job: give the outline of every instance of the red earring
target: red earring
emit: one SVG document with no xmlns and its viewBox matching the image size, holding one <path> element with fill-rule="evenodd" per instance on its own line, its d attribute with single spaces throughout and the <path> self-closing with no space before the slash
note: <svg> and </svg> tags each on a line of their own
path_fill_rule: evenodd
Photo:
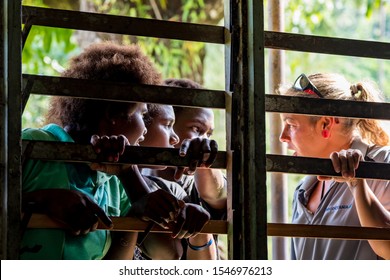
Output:
<svg viewBox="0 0 390 280">
<path fill-rule="evenodd" d="M 330 136 L 330 131 L 326 129 L 323 129 L 322 132 L 322 136 L 326 139 L 328 139 Z"/>
</svg>

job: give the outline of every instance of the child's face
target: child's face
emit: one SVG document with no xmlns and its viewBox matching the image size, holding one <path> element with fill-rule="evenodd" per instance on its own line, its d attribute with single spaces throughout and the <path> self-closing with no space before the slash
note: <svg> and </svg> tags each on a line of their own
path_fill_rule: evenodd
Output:
<svg viewBox="0 0 390 280">
<path fill-rule="evenodd" d="M 169 147 L 173 148 L 179 141 L 179 138 L 173 129 L 173 126 L 175 122 L 175 115 L 172 106 L 166 105 L 159 105 L 158 108 L 159 108 L 158 113 L 153 119 L 152 122 L 148 128 L 148 131 L 143 142 L 142 141 L 142 146 L 159 147 Z"/>
<path fill-rule="evenodd" d="M 184 139 L 192 139 L 197 137 L 204 138 L 210 138 L 214 130 L 214 115 L 212 109 L 200 108 L 185 108 L 180 111 L 179 115 L 176 116 L 176 121 L 174 125 L 174 129 L 180 138 L 180 142 L 176 144 L 176 147 L 179 147 L 181 143 Z"/>
<path fill-rule="evenodd" d="M 111 135 L 118 135 L 122 134 L 126 137 L 131 145 L 137 145 L 144 140 L 144 136 L 147 131 L 143 120 L 144 116 L 147 112 L 147 105 L 144 103 L 136 103 L 135 108 L 133 107 L 128 111 L 127 116 L 115 118 L 115 125 L 112 125 Z"/>
</svg>

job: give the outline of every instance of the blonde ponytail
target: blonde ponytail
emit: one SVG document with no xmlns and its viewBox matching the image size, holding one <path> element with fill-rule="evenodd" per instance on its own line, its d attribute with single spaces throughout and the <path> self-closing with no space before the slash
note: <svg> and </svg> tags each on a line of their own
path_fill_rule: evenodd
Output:
<svg viewBox="0 0 390 280">
<path fill-rule="evenodd" d="M 374 144 L 382 146 L 388 145 L 390 144 L 390 140 L 389 136 L 386 132 L 381 126 L 380 121 L 371 119 L 360 119 L 356 124 L 362 138 L 369 142 L 369 144 Z M 374 87 L 372 83 L 368 82 L 360 82 L 356 84 L 350 86 L 352 99 L 357 101 L 374 102 L 381 102 L 381 95 L 379 91 Z"/>
</svg>

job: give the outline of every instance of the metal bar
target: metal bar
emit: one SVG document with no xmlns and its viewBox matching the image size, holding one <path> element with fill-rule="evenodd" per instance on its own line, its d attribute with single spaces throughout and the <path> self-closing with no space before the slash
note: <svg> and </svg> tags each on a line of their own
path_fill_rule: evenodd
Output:
<svg viewBox="0 0 390 280">
<path fill-rule="evenodd" d="M 231 149 L 234 153 L 233 167 L 234 205 L 233 229 L 235 242 L 233 242 L 233 259 L 267 259 L 268 255 L 266 228 L 267 226 L 265 149 L 265 120 L 264 93 L 265 83 L 264 78 L 263 5 L 263 1 L 232 1 L 233 39 L 239 42 L 233 45 L 234 70 L 231 81 L 234 94 L 232 101 L 232 106 L 235 113 L 233 117 L 237 120 L 232 132 L 234 137 Z"/>
<path fill-rule="evenodd" d="M 104 230 L 119 231 L 124 231 L 143 232 L 149 226 L 149 222 L 138 219 L 140 218 L 130 217 L 110 217 L 113 223 L 113 228 L 107 228 L 104 224 L 99 222 L 98 229 Z M 65 228 L 65 225 L 59 222 L 52 219 L 46 215 L 42 214 L 33 214 L 30 219 L 28 224 L 28 228 Z M 222 234 L 226 234 L 227 230 L 227 225 L 226 221 L 218 220 L 211 220 L 202 228 L 201 233 Z M 171 230 L 162 228 L 156 224 L 151 230 L 151 232 L 166 233 L 171 232 Z"/>
<path fill-rule="evenodd" d="M 390 228 L 361 227 L 340 226 L 322 225 L 289 224 L 273 223 L 268 223 L 268 235 L 273 236 L 299 237 L 320 238 L 345 239 L 360 240 L 390 240 Z"/>
<path fill-rule="evenodd" d="M 390 240 L 390 228 L 360 227 L 340 226 L 318 225 L 284 224 L 285 223 L 267 223 L 267 236 L 303 237 L 314 238 L 329 238 L 340 239 L 363 240 Z M 134 217 L 110 217 L 113 223 L 113 228 L 107 228 L 103 223 L 99 223 L 97 230 L 123 231 L 132 232 L 144 232 L 150 223 Z M 52 219 L 46 215 L 42 214 L 33 214 L 28 224 L 28 228 L 45 228 L 50 229 L 59 228 L 66 229 L 65 225 Z M 216 234 L 227 234 L 228 222 L 221 220 L 210 220 L 203 228 L 200 233 L 207 234 L 207 233 Z M 165 229 L 155 225 L 150 232 L 159 233 L 167 233 L 172 231 Z"/>
<path fill-rule="evenodd" d="M 7 113 L 8 108 L 7 103 L 7 97 L 8 83 L 6 78 L 8 69 L 8 59 L 6 55 L 8 37 L 7 36 L 6 21 L 8 17 L 7 1 L 0 1 L 0 12 L 1 16 L 0 27 L 0 82 L 1 80 L 0 89 L 0 185 L 1 183 L 0 192 L 1 201 L 0 208 L 0 239 L 1 243 L 0 252 L 0 259 L 6 259 L 7 255 L 7 188 L 8 190 L 7 181 L 7 146 L 6 148 L 7 140 Z"/>
<path fill-rule="evenodd" d="M 279 32 L 271 32 L 269 31 L 264 33 L 265 46 L 268 48 L 279 49 L 294 51 L 308 52 L 350 56 L 386 59 L 390 59 L 390 43 L 379 42 L 337 38 L 318 36 L 287 33 Z"/>
<path fill-rule="evenodd" d="M 225 65 L 226 70 L 225 88 L 232 92 L 229 107 L 227 107 L 226 120 L 227 124 L 226 128 L 229 128 L 230 138 L 230 143 L 227 143 L 228 150 L 233 151 L 228 172 L 227 174 L 228 182 L 228 210 L 227 217 L 229 222 L 228 233 L 228 247 L 229 259 L 240 259 L 243 245 L 242 239 L 240 238 L 241 234 L 242 219 L 241 210 L 239 180 L 241 174 L 240 165 L 241 159 L 240 142 L 241 135 L 239 132 L 241 128 L 239 122 L 240 95 L 241 81 L 241 64 L 240 60 L 242 56 L 241 53 L 240 39 L 241 19 L 240 10 L 238 1 L 225 1 L 225 17 L 227 14 L 227 19 L 224 24 L 229 27 L 231 41 L 225 48 L 229 50 L 225 54 L 225 59 L 229 64 Z"/>
<path fill-rule="evenodd" d="M 288 96 L 274 95 L 266 94 L 265 104 L 267 113 L 268 112 L 289 113 L 298 114 L 319 115 L 355 118 L 362 118 L 386 120 L 390 120 L 390 103 L 370 102 L 365 102 L 341 100 L 322 99 L 302 97 Z"/>
<path fill-rule="evenodd" d="M 22 33 L 22 49 L 23 49 L 27 40 L 27 39 L 32 27 L 32 25 L 31 21 L 27 18 L 24 22 L 24 25 Z"/>
<path fill-rule="evenodd" d="M 173 88 L 164 86 L 146 85 L 135 85 L 115 83 L 106 81 L 96 81 L 47 76 L 30 75 L 24 74 L 23 77 L 24 87 L 32 83 L 32 87 L 31 92 L 46 95 L 52 95 L 76 97 L 92 98 L 115 101 L 144 102 L 177 105 L 192 107 L 202 107 L 222 109 L 226 108 L 226 92 L 214 90 L 178 88 Z M 291 113 L 317 115 L 326 115 L 342 117 L 379 119 L 386 120 L 390 120 L 390 103 L 349 101 L 345 100 L 318 99 L 301 97 L 265 94 L 265 107 L 267 112 Z M 131 98 L 125 93 L 131 91 Z M 110 92 L 110 96 L 107 96 L 107 92 Z M 180 100 L 176 96 L 181 96 Z"/>
<path fill-rule="evenodd" d="M 213 43 L 224 44 L 224 28 L 217 26 L 176 22 L 160 20 L 146 19 L 73 11 L 23 6 L 23 23 L 30 19 L 33 25 L 47 26 L 51 27 L 64 28 L 130 35 L 153 37 L 184 40 Z M 352 56 L 377 58 L 386 59 L 390 59 L 389 43 L 318 36 L 269 31 L 264 32 L 265 47 L 270 48 L 296 51 L 311 52 Z"/>
<path fill-rule="evenodd" d="M 267 162 L 267 172 L 278 172 L 309 175 L 317 175 L 340 176 L 340 174 L 335 172 L 330 159 L 326 159 L 292 156 L 276 155 L 266 154 Z M 390 163 L 368 162 L 360 162 L 357 170 L 356 171 L 356 178 L 360 178 L 382 180 L 390 180 Z"/>
<path fill-rule="evenodd" d="M 227 159 L 226 166 L 227 188 L 227 221 L 229 226 L 227 228 L 227 253 L 228 259 L 233 259 L 233 247 L 235 240 L 233 223 L 234 219 L 236 205 L 234 203 L 233 173 L 233 157 L 236 155 L 231 151 L 233 138 L 232 132 L 235 122 L 234 120 L 236 116 L 233 112 L 232 100 L 234 95 L 232 86 L 233 68 L 235 64 L 233 56 L 233 43 L 238 41 L 236 40 L 232 40 L 232 28 L 233 30 L 232 21 L 232 12 L 231 1 L 224 1 L 224 21 L 226 33 L 225 46 L 225 89 L 228 93 L 225 99 L 225 115 L 226 137 Z"/>
<path fill-rule="evenodd" d="M 34 83 L 32 79 L 29 79 L 25 84 L 23 87 L 22 93 L 21 104 L 21 109 L 22 113 L 23 113 L 28 101 Z"/>
<path fill-rule="evenodd" d="M 0 7 L 1 19 L 0 30 L 1 28 L 1 49 L 0 60 L 1 92 L 0 96 L 1 114 L 0 134 L 1 140 L 0 161 L 1 193 L 1 259 L 18 259 L 21 234 L 20 220 L 21 198 L 21 114 L 20 106 L 21 102 L 21 52 L 22 48 L 21 35 L 21 1 L 1 1 Z"/>
<path fill-rule="evenodd" d="M 245 259 L 265 260 L 268 259 L 267 218 L 267 211 L 266 158 L 266 134 L 265 99 L 264 95 L 265 89 L 265 64 L 264 59 L 265 55 L 264 28 L 264 1 L 249 0 L 246 8 L 247 18 L 246 17 L 247 31 L 246 38 L 243 38 L 243 48 L 247 50 L 247 62 L 243 66 L 248 68 L 245 71 L 248 77 L 243 84 L 247 83 L 248 94 L 247 99 L 248 113 L 246 121 L 248 130 L 245 136 L 246 154 L 247 161 L 244 162 L 244 167 L 249 185 L 245 186 L 246 191 L 246 197 L 241 201 L 243 206 L 247 208 L 245 213 L 249 218 L 246 226 L 247 235 Z"/>
<path fill-rule="evenodd" d="M 77 162 L 91 163 L 92 162 L 102 162 L 94 151 L 92 145 L 80 144 L 68 142 L 40 141 L 29 141 L 23 140 L 23 149 L 26 153 L 22 157 L 32 159 L 54 161 Z M 189 155 L 183 157 L 179 156 L 179 148 L 161 148 L 153 147 L 127 146 L 123 155 L 122 155 L 117 163 L 128 164 L 136 164 L 155 165 L 188 167 L 190 164 L 190 160 Z M 215 161 L 211 167 L 222 169 L 226 168 L 226 152 L 219 151 Z"/>
<path fill-rule="evenodd" d="M 79 79 L 47 76 L 31 75 L 23 74 L 24 88 L 29 83 L 33 82 L 31 94 L 38 93 L 36 94 L 49 95 L 64 96 L 80 98 L 87 98 L 114 101 L 137 102 L 154 103 L 193 107 L 200 107 L 221 109 L 225 108 L 225 91 L 201 89 L 192 89 L 175 87 L 118 83 L 107 81 L 85 80 Z"/>
<path fill-rule="evenodd" d="M 33 25 L 81 30 L 139 36 L 184 40 L 211 43 L 224 44 L 224 27 L 218 26 L 199 24 L 150 19 L 137 18 L 75 11 L 42 8 L 23 6 L 23 22 L 30 20 Z"/>
</svg>

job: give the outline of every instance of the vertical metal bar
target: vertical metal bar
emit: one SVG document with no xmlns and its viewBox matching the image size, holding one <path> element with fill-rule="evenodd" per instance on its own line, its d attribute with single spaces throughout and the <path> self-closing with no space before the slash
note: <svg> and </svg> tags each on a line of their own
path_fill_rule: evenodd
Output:
<svg viewBox="0 0 390 280">
<path fill-rule="evenodd" d="M 1 21 L 0 22 L 0 79 L 1 83 L 0 92 L 0 181 L 1 185 L 0 192 L 1 199 L 0 220 L 0 239 L 1 243 L 0 254 L 0 259 L 6 259 L 7 237 L 6 233 L 7 227 L 6 210 L 7 202 L 6 195 L 7 177 L 6 138 L 6 112 L 7 106 L 6 102 L 7 82 L 6 78 L 7 62 L 6 49 L 7 51 L 7 33 L 6 29 L 7 13 L 7 1 L 4 0 L 0 2 Z"/>
<path fill-rule="evenodd" d="M 270 192 L 271 196 L 271 205 L 272 209 L 271 214 L 271 222 L 276 223 L 286 223 L 287 221 L 288 192 L 287 183 L 287 175 L 282 173 L 270 173 L 270 184 L 271 188 Z M 270 92 L 274 93 L 278 86 L 278 85 L 283 83 L 285 59 L 284 57 L 285 51 L 281 50 L 269 49 L 269 67 L 268 71 L 269 75 L 269 84 Z M 269 125 L 270 137 L 270 150 L 271 154 L 286 154 L 286 149 L 279 140 L 279 136 L 281 132 L 282 123 L 279 114 L 270 113 L 268 117 L 270 126 Z M 269 18 L 268 20 L 270 31 L 275 31 L 284 32 L 284 6 L 282 0 L 268 1 L 268 12 Z M 272 259 L 287 259 L 287 243 L 288 239 L 283 237 L 272 237 Z"/>
<path fill-rule="evenodd" d="M 247 68 L 244 63 L 245 72 L 243 85 L 247 85 L 247 90 L 242 91 L 248 95 L 244 97 L 244 104 L 247 104 L 248 113 L 245 122 L 247 127 L 246 142 L 246 148 L 244 165 L 246 172 L 245 176 L 249 184 L 246 184 L 246 197 L 242 202 L 246 209 L 245 215 L 248 220 L 246 232 L 247 236 L 245 259 L 268 259 L 267 236 L 267 201 L 266 178 L 266 146 L 265 137 L 266 133 L 265 124 L 266 120 L 265 115 L 265 80 L 264 57 L 264 20 L 263 1 L 251 0 L 246 3 L 247 20 L 243 25 L 247 37 L 243 36 L 243 47 L 246 51 L 246 60 Z"/>
<path fill-rule="evenodd" d="M 233 71 L 231 81 L 233 89 L 232 106 L 232 120 L 237 123 L 232 125 L 232 148 L 234 152 L 233 161 L 233 204 L 234 208 L 233 219 L 233 259 L 268 259 L 267 239 L 266 174 L 265 161 L 266 151 L 265 138 L 264 51 L 263 1 L 231 1 L 232 39 L 232 59 L 238 59 L 232 62 Z"/>
<path fill-rule="evenodd" d="M 232 208 L 228 213 L 229 229 L 228 227 L 229 245 L 229 259 L 243 259 L 243 241 L 242 236 L 243 218 L 241 201 L 242 171 L 241 167 L 242 157 L 241 142 L 242 144 L 242 134 L 237 132 L 240 130 L 242 109 L 241 108 L 241 97 L 242 79 L 240 74 L 242 67 L 241 40 L 241 7 L 239 1 L 230 0 L 229 3 L 229 10 L 225 9 L 225 16 L 228 12 L 229 20 L 228 24 L 231 34 L 229 62 L 229 76 L 227 77 L 228 89 L 232 92 L 230 112 L 225 113 L 230 122 L 230 134 L 231 140 L 229 148 L 232 152 L 231 171 L 228 175 L 231 182 L 230 187 L 228 190 L 229 195 L 228 199 Z"/>
<path fill-rule="evenodd" d="M 22 81 L 21 68 L 21 1 L 2 1 L 2 43 L 2 47 L 1 72 L 2 76 L 1 89 L 1 152 L 1 171 L 2 185 L 1 189 L 2 205 L 1 213 L 2 251 L 2 258 L 7 259 L 18 259 L 19 255 L 20 231 L 21 203 L 21 94 Z"/>
<path fill-rule="evenodd" d="M 230 1 L 224 1 L 224 20 L 226 32 L 225 35 L 225 89 L 228 93 L 226 97 L 225 121 L 226 131 L 226 139 L 227 161 L 226 171 L 227 179 L 227 192 L 228 196 L 227 200 L 227 210 L 228 232 L 227 237 L 228 259 L 233 259 L 233 254 L 234 235 L 233 224 L 234 219 L 233 214 L 235 208 L 233 202 L 233 168 L 232 164 L 233 160 L 232 145 L 232 128 L 233 124 L 232 122 L 233 118 L 232 107 L 232 85 L 231 83 L 233 71 L 232 46 L 232 22 Z"/>
</svg>

